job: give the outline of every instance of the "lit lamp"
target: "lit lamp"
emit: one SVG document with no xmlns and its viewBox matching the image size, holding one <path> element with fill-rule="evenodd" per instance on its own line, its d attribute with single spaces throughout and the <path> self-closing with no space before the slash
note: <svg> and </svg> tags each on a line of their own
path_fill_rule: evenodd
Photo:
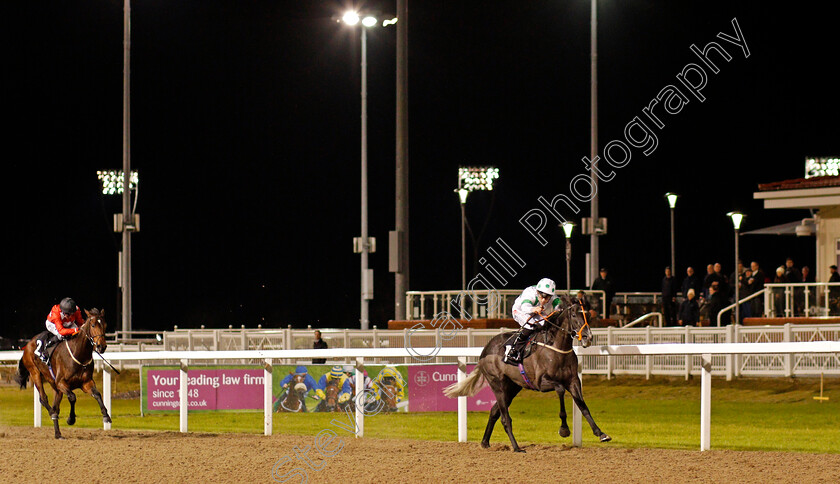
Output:
<svg viewBox="0 0 840 484">
<path fill-rule="evenodd" d="M 375 251 L 375 241 L 368 234 L 368 207 L 367 168 L 367 62 L 366 31 L 377 24 L 377 19 L 372 15 L 365 14 L 361 15 L 355 11 L 348 11 L 341 17 L 341 21 L 350 26 L 362 25 L 361 34 L 361 236 L 354 241 L 354 251 L 361 254 L 361 294 L 360 325 L 362 330 L 367 330 L 369 325 L 369 314 L 368 301 L 373 298 L 373 273 L 368 268 L 368 254 Z M 392 19 L 388 24 L 383 24 L 383 26 L 396 23 L 396 19 Z"/>
<path fill-rule="evenodd" d="M 473 191 L 479 190 L 490 191 L 493 189 L 493 181 L 499 178 L 499 172 L 498 168 L 492 167 L 459 167 L 458 174 L 458 187 L 455 191 L 459 197 L 461 210 L 462 272 L 462 280 L 461 289 L 464 294 L 466 290 L 466 255 L 465 243 L 466 227 L 465 206 L 468 194 Z"/>
<path fill-rule="evenodd" d="M 570 240 L 572 235 L 574 224 L 570 222 L 564 222 L 561 226 L 564 232 L 566 239 L 566 284 L 568 293 L 571 295 L 570 274 L 571 246 Z"/>
<path fill-rule="evenodd" d="M 735 324 L 740 324 L 740 314 L 739 307 L 740 309 L 739 296 L 739 278 L 740 274 L 737 273 L 738 269 L 739 251 L 739 232 L 741 223 L 744 217 L 743 213 L 737 212 L 730 212 L 726 214 L 731 218 L 733 224 L 735 235 L 735 253 L 734 272 L 736 276 L 736 280 L 733 283 L 735 287 Z"/>
<path fill-rule="evenodd" d="M 674 216 L 675 206 L 679 195 L 669 192 L 664 195 L 668 201 L 670 208 L 671 237 L 671 265 L 672 277 L 676 277 L 675 254 L 675 239 Z"/>
</svg>

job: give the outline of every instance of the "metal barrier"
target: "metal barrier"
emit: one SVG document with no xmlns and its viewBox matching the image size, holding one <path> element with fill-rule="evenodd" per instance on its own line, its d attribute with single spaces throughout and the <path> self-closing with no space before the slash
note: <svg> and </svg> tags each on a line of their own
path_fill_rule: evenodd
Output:
<svg viewBox="0 0 840 484">
<path fill-rule="evenodd" d="M 614 346 L 576 347 L 575 351 L 579 358 L 645 358 L 673 356 L 698 359 L 702 378 L 701 382 L 700 451 L 710 450 L 711 380 L 713 368 L 713 355 L 727 357 L 738 355 L 754 356 L 799 354 L 815 357 L 819 355 L 840 353 L 840 341 L 820 341 L 789 343 L 729 343 L 651 344 Z M 157 353 L 139 352 L 113 353 L 108 358 L 117 361 L 149 361 L 176 360 L 180 362 L 180 432 L 188 432 L 188 370 L 190 362 L 223 359 L 246 359 L 264 362 L 264 435 L 271 435 L 273 431 L 273 383 L 272 366 L 275 360 L 294 360 L 325 356 L 337 358 L 354 358 L 356 365 L 356 398 L 363 397 L 365 387 L 363 371 L 366 358 L 410 358 L 412 354 L 408 348 L 374 349 L 291 350 L 243 351 L 165 351 Z M 458 358 L 458 382 L 466 378 L 466 358 L 479 356 L 482 348 L 440 348 L 442 356 Z M 467 436 L 467 424 L 466 397 L 458 397 L 458 440 L 465 443 Z M 106 365 L 103 369 L 103 400 L 107 409 L 111 413 L 111 370 Z M 582 445 L 582 419 L 575 405 L 573 416 L 573 445 Z M 355 415 L 356 437 L 364 436 L 364 405 L 357 405 Z M 34 389 L 34 426 L 40 427 L 42 414 L 38 391 Z M 0 352 L 0 361 L 17 361 L 21 356 L 21 352 Z M 417 348 L 415 354 L 429 354 L 437 348 Z M 104 423 L 104 430 L 110 430 L 112 424 Z M 102 359 L 96 356 L 97 363 Z"/>
<path fill-rule="evenodd" d="M 459 290 L 450 291 L 410 291 L 406 293 L 406 320 L 430 320 L 445 310 L 455 317 L 470 319 L 476 318 L 499 319 L 510 318 L 514 301 L 521 294 L 523 290 L 479 290 L 463 292 Z M 558 290 L 558 294 L 568 294 L 575 295 L 582 290 L 586 295 L 588 303 L 600 313 L 603 318 L 607 317 L 603 302 L 605 298 L 605 292 L 585 289 L 574 289 L 568 292 Z M 463 294 L 464 307 L 460 306 Z"/>
<path fill-rule="evenodd" d="M 768 317 L 806 317 L 840 315 L 840 283 L 765 283 L 764 315 Z"/>
</svg>

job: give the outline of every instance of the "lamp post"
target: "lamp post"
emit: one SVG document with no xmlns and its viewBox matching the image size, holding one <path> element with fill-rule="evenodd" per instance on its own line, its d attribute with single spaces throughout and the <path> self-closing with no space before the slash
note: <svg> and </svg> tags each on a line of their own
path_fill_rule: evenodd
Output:
<svg viewBox="0 0 840 484">
<path fill-rule="evenodd" d="M 361 15 L 355 11 L 348 11 L 343 15 L 341 21 L 350 26 L 362 25 L 361 32 L 361 234 L 354 245 L 354 251 L 361 254 L 361 271 L 360 324 L 361 329 L 367 330 L 369 326 L 369 312 L 368 301 L 373 299 L 373 272 L 368 268 L 369 254 L 375 251 L 375 242 L 368 234 L 368 197 L 367 174 L 367 65 L 366 30 L 377 25 L 377 19 L 371 15 Z"/>
<path fill-rule="evenodd" d="M 458 176 L 458 188 L 454 191 L 459 195 L 461 215 L 461 248 L 462 268 L 461 289 L 462 295 L 466 293 L 466 254 L 465 241 L 466 227 L 465 206 L 468 194 L 473 191 L 479 190 L 490 191 L 493 189 L 493 181 L 499 178 L 499 172 L 498 168 L 492 167 L 459 167 Z M 463 304 L 461 309 L 463 318 Z"/>
<path fill-rule="evenodd" d="M 736 279 L 733 283 L 735 287 L 735 324 L 740 324 L 740 320 L 739 318 L 740 314 L 739 307 L 740 309 L 739 298 L 739 279 L 740 274 L 737 273 L 739 256 L 739 232 L 741 223 L 744 215 L 737 211 L 726 213 L 731 219 L 734 227 L 735 239 L 735 263 L 734 263 Z"/>
<path fill-rule="evenodd" d="M 675 254 L 675 235 L 674 220 L 675 206 L 677 201 L 678 195 L 670 192 L 664 194 L 668 201 L 670 208 L 670 224 L 671 256 L 671 266 L 672 276 L 676 277 Z"/>
<path fill-rule="evenodd" d="M 574 224 L 570 222 L 564 222 L 561 226 L 564 232 L 566 239 L 566 286 L 569 293 L 571 296 L 570 273 L 571 249 L 571 244 L 570 240 L 574 226 Z"/>
<path fill-rule="evenodd" d="M 597 0 L 591 0 L 590 24 L 590 95 L 591 105 L 590 148 L 590 159 L 595 160 L 598 154 L 598 145 L 597 132 L 598 128 L 597 115 Z M 594 193 L 591 204 L 590 264 L 590 273 L 592 280 L 586 282 L 591 284 L 599 270 L 599 232 L 597 228 L 601 227 L 598 210 L 598 178 L 594 161 L 589 173 Z"/>
</svg>

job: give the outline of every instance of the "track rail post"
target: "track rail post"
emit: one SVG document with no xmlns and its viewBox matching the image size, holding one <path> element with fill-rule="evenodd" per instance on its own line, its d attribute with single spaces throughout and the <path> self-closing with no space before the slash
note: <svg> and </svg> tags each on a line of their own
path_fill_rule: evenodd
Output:
<svg viewBox="0 0 840 484">
<path fill-rule="evenodd" d="M 458 396 L 458 403 L 457 411 L 458 417 L 458 442 L 467 442 L 467 397 L 463 396 Z M 458 357 L 458 361 L 457 380 L 459 384 L 466 379 L 466 357 Z"/>
<path fill-rule="evenodd" d="M 189 405 L 188 394 L 188 360 L 184 359 L 180 359 L 180 386 L 179 390 L 180 404 L 179 414 L 180 418 L 180 432 L 184 433 L 188 432 L 188 409 Z"/>
<path fill-rule="evenodd" d="M 268 436 L 272 436 L 273 426 L 273 369 L 272 364 L 273 360 L 270 358 L 264 359 L 264 435 Z"/>
</svg>

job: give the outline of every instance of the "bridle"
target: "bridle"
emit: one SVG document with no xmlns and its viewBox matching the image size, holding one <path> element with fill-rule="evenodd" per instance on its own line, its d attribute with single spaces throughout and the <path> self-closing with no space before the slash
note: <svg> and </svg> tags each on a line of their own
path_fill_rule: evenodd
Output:
<svg viewBox="0 0 840 484">
<path fill-rule="evenodd" d="M 551 326 L 556 328 L 560 331 L 562 331 L 569 336 L 576 337 L 578 341 L 582 341 L 582 331 L 589 325 L 586 311 L 582 304 L 580 304 L 581 312 L 583 314 L 584 324 L 576 331 L 572 329 L 567 329 L 562 326 L 550 321 L 549 318 L 559 311 L 555 310 L 548 315 L 543 317 L 541 319 Z M 562 310 L 561 315 L 566 312 L 572 310 L 575 303 L 573 303 Z M 538 313 L 537 315 L 542 315 Z"/>
</svg>

